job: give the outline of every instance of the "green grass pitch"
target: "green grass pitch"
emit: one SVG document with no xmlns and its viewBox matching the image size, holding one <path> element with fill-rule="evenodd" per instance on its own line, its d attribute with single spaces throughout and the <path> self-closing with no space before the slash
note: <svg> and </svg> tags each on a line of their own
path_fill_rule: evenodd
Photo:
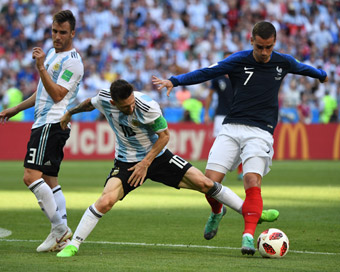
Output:
<svg viewBox="0 0 340 272">
<path fill-rule="evenodd" d="M 22 162 L 10 162 L 0 161 L 0 228 L 13 232 L 10 236 L 0 238 L 0 271 L 178 271 L 340 271 L 340 161 L 274 161 L 271 172 L 263 179 L 262 193 L 264 202 L 264 208 L 274 208 L 280 211 L 279 220 L 273 223 L 264 223 L 258 226 L 255 236 L 270 227 L 279 228 L 286 233 L 290 241 L 290 250 L 284 259 L 263 259 L 257 251 L 254 256 L 242 256 L 240 250 L 243 225 L 243 218 L 230 208 L 221 223 L 218 234 L 214 239 L 207 241 L 203 238 L 203 229 L 210 212 L 209 207 L 202 194 L 188 190 L 175 190 L 149 180 L 140 188 L 130 194 L 103 217 L 75 257 L 66 259 L 55 257 L 56 253 L 35 253 L 36 248 L 49 233 L 50 225 L 38 205 L 34 196 L 22 182 L 23 169 Z M 60 182 L 67 201 L 69 227 L 74 231 L 85 209 L 100 196 L 105 179 L 113 163 L 109 161 L 64 161 L 60 173 Z M 236 173 L 229 173 L 224 183 L 244 199 L 243 183 L 237 180 Z M 194 162 L 195 166 L 204 171 L 205 161 Z"/>
</svg>

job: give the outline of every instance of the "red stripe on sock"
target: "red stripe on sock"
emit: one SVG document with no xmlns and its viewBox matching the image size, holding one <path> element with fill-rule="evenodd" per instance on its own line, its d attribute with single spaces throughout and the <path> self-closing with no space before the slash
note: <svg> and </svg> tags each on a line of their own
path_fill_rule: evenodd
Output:
<svg viewBox="0 0 340 272">
<path fill-rule="evenodd" d="M 211 207 L 213 213 L 217 214 L 221 212 L 222 211 L 222 207 L 223 205 L 215 199 L 206 195 L 205 196 L 206 198 Z"/>
<path fill-rule="evenodd" d="M 245 226 L 243 234 L 248 233 L 254 236 L 255 231 L 257 226 L 257 223 L 261 216 L 263 208 L 263 202 L 261 194 L 261 189 L 257 187 L 253 187 L 246 190 L 246 197 L 244 203 L 242 207 L 242 212 L 244 219 Z"/>
</svg>

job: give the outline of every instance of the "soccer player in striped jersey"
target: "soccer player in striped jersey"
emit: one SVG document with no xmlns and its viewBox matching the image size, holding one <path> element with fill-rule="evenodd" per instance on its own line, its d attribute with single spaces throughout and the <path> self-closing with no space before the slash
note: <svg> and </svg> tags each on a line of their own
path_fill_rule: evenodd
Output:
<svg viewBox="0 0 340 272">
<path fill-rule="evenodd" d="M 92 231 L 101 217 L 110 210 L 118 200 L 122 200 L 130 192 L 144 183 L 147 178 L 178 189 L 183 188 L 196 190 L 213 197 L 221 203 L 225 203 L 230 194 L 230 189 L 212 181 L 196 168 L 182 158 L 171 153 L 166 147 L 169 140 L 169 134 L 167 123 L 162 114 L 159 104 L 141 92 L 133 91 L 133 86 L 124 80 L 113 81 L 109 90 L 101 90 L 97 96 L 88 99 L 66 113 L 62 119 L 61 124 L 62 128 L 66 128 L 73 114 L 86 111 L 91 111 L 97 108 L 106 118 L 116 137 L 115 146 L 115 157 L 114 166 L 107 178 L 103 192 L 99 199 L 86 210 L 73 236 L 72 240 L 62 251 L 57 254 L 58 257 L 72 257 L 78 252 L 80 244 L 85 240 Z"/>
<path fill-rule="evenodd" d="M 276 40 L 276 29 L 270 22 L 262 22 L 256 23 L 252 31 L 251 43 L 254 49 L 235 53 L 223 60 L 208 67 L 196 70 L 188 73 L 170 77 L 169 81 L 153 77 L 152 82 L 160 87 L 157 89 L 167 88 L 168 96 L 174 86 L 198 84 L 225 74 L 228 74 L 231 81 L 234 93 L 232 105 L 229 113 L 224 120 L 222 129 L 211 148 L 206 168 L 206 176 L 215 181 L 221 182 L 227 172 L 234 170 L 241 161 L 243 165 L 243 179 L 246 196 L 245 201 L 230 198 L 236 211 L 242 211 L 245 225 L 242 238 L 242 254 L 255 254 L 254 237 L 257 223 L 261 218 L 263 206 L 261 191 L 262 177 L 270 171 L 269 167 L 272 163 L 273 151 L 273 135 L 278 119 L 278 92 L 283 79 L 289 73 L 297 74 L 312 77 L 324 82 L 328 80 L 326 72 L 301 63 L 289 55 L 273 51 Z"/>
<path fill-rule="evenodd" d="M 62 130 L 60 126 L 60 120 L 67 108 L 75 100 L 84 71 L 81 57 L 73 47 L 72 42 L 75 35 L 75 28 L 76 20 L 71 11 L 65 10 L 57 13 L 53 16 L 52 31 L 53 48 L 46 55 L 40 47 L 33 48 L 32 56 L 35 61 L 40 77 L 36 92 L 30 97 L 15 107 L 7 109 L 0 113 L 0 122 L 4 122 L 21 111 L 34 106 L 35 110 L 34 114 L 35 118 L 27 148 L 27 152 L 24 162 L 24 182 L 35 195 L 41 208 L 51 223 L 51 231 L 45 241 L 37 248 L 37 252 L 52 251 L 57 250 L 64 241 L 73 235 L 67 224 L 67 219 L 65 198 L 58 182 L 58 174 L 63 155 L 63 148 L 70 134 L 70 129 Z"/>
</svg>

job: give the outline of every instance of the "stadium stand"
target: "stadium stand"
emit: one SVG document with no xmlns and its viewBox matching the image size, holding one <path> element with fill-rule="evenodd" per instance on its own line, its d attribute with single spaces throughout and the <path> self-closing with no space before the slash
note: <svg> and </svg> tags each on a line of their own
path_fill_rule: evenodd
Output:
<svg viewBox="0 0 340 272">
<path fill-rule="evenodd" d="M 227 0 L 192 0 L 188 1 L 172 0 L 130 0 L 96 1 L 74 0 L 63 1 L 33 0 L 13 1 L 0 1 L 0 101 L 7 89 L 14 86 L 20 88 L 26 98 L 35 91 L 38 78 L 31 55 L 33 46 L 40 46 L 46 51 L 51 47 L 50 28 L 51 16 L 58 10 L 70 8 L 77 18 L 76 38 L 74 44 L 83 57 L 85 68 L 85 74 L 79 94 L 79 100 L 92 96 L 101 88 L 107 88 L 114 78 L 123 78 L 134 83 L 137 90 L 148 92 L 154 98 L 160 97 L 153 85 L 149 90 L 152 75 L 167 77 L 172 74 L 184 72 L 209 65 L 221 59 L 224 51 L 234 51 L 250 49 L 250 33 L 253 23 L 260 20 L 268 20 L 274 24 L 279 36 L 274 50 L 292 55 L 303 62 L 322 67 L 328 73 L 330 81 L 326 84 L 319 84 L 315 81 L 306 81 L 297 77 L 297 91 L 306 93 L 313 116 L 313 123 L 318 122 L 322 98 L 326 90 L 340 103 L 340 1 L 320 0 L 291 1 L 275 0 L 245 0 L 241 1 Z M 165 115 L 169 122 L 179 122 L 182 118 L 182 108 L 175 100 L 162 98 L 162 105 Z M 208 84 L 189 87 L 194 96 L 204 101 L 208 88 Z M 295 116 L 291 119 L 281 115 L 281 120 L 287 122 L 298 122 L 295 106 L 286 108 L 283 104 L 280 111 Z M 286 91 L 292 75 L 285 79 L 281 92 L 282 100 L 290 100 L 292 92 Z M 76 118 L 80 121 L 96 121 L 99 116 L 86 113 Z M 27 111 L 24 121 L 32 120 L 33 116 L 31 111 Z"/>
</svg>

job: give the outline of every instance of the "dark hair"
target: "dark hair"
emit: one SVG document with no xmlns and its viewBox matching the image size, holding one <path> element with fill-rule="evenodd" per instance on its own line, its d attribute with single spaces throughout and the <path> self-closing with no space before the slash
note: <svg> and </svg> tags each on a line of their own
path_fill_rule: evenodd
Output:
<svg viewBox="0 0 340 272">
<path fill-rule="evenodd" d="M 223 56 L 225 58 L 226 58 L 234 53 L 230 51 L 224 51 Z"/>
<path fill-rule="evenodd" d="M 261 22 L 256 23 L 254 27 L 253 26 L 252 35 L 253 39 L 255 39 L 255 36 L 258 36 L 262 38 L 263 39 L 268 39 L 273 36 L 276 41 L 276 30 L 274 26 L 269 22 L 265 21 L 261 21 Z"/>
<path fill-rule="evenodd" d="M 116 101 L 117 102 L 118 101 L 127 99 L 132 93 L 133 91 L 133 86 L 126 81 L 121 79 L 120 79 L 113 81 L 110 87 L 110 92 L 112 100 Z"/>
<path fill-rule="evenodd" d="M 69 22 L 71 30 L 71 31 L 75 30 L 76 20 L 73 14 L 70 10 L 62 10 L 64 11 L 60 11 L 54 14 L 53 18 L 53 22 L 57 22 L 59 24 L 66 22 Z"/>
</svg>

